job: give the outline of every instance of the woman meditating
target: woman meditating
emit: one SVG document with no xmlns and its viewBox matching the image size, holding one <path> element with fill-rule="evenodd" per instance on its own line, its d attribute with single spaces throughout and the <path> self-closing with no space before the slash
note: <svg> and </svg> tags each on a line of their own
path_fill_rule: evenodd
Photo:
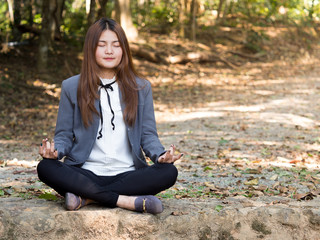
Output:
<svg viewBox="0 0 320 240">
<path fill-rule="evenodd" d="M 87 32 L 84 45 L 84 57 L 80 74 L 63 81 L 60 100 L 54 140 L 43 139 L 38 153 L 43 157 L 37 167 L 39 179 L 65 197 L 65 203 L 67 210 L 77 210 L 93 201 L 108 207 L 118 207 L 135 211 L 156 214 L 163 212 L 163 204 L 155 195 L 175 184 L 178 173 L 173 163 L 182 157 L 182 154 L 175 154 L 175 146 L 171 145 L 167 152 L 159 140 L 156 128 L 151 86 L 150 82 L 139 77 L 134 68 L 127 38 L 121 26 L 112 19 L 102 18 L 92 25 Z M 145 156 L 149 157 L 154 163 L 150 167 L 146 161 Z"/>
</svg>

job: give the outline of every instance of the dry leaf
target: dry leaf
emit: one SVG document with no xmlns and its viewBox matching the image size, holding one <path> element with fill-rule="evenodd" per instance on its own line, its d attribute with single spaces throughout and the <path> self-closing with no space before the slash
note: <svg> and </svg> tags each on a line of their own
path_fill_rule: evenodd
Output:
<svg viewBox="0 0 320 240">
<path fill-rule="evenodd" d="M 216 186 L 215 185 L 208 182 L 204 182 L 204 185 L 211 189 L 211 190 L 216 189 Z"/>
<path fill-rule="evenodd" d="M 297 200 L 311 200 L 316 196 L 310 192 L 306 193 L 297 194 L 293 195 L 293 198 Z"/>
<path fill-rule="evenodd" d="M 244 182 L 245 185 L 258 185 L 259 181 L 259 179 L 258 178 L 254 178 L 254 179 Z"/>
<path fill-rule="evenodd" d="M 288 188 L 287 188 L 283 186 L 279 186 L 278 190 L 282 193 L 284 193 L 288 192 Z"/>
<path fill-rule="evenodd" d="M 235 177 L 241 177 L 243 175 L 239 172 L 236 172 L 232 174 L 234 178 Z"/>
<path fill-rule="evenodd" d="M 278 179 L 278 175 L 276 174 L 274 175 L 271 177 L 270 176 L 270 180 L 275 181 Z"/>
<path fill-rule="evenodd" d="M 185 212 L 179 211 L 175 211 L 171 213 L 171 215 L 176 216 L 186 215 L 189 213 Z"/>
<path fill-rule="evenodd" d="M 262 170 L 262 168 L 257 168 L 259 169 L 248 169 L 247 168 L 246 173 L 251 174 L 260 174 Z"/>
<path fill-rule="evenodd" d="M 314 184 L 313 183 L 305 182 L 301 182 L 301 184 L 308 187 L 310 191 L 311 190 L 315 190 L 316 188 Z"/>
<path fill-rule="evenodd" d="M 280 182 L 278 181 L 274 183 L 272 187 L 272 188 L 276 189 L 279 185 L 280 187 Z"/>
<path fill-rule="evenodd" d="M 269 188 L 267 187 L 269 186 L 263 185 L 258 186 L 253 188 L 259 191 L 264 191 Z"/>
</svg>

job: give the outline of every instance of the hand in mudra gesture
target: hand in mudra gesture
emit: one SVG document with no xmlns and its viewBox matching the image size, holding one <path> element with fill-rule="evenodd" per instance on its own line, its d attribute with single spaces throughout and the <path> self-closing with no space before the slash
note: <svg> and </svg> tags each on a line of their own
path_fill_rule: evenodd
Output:
<svg viewBox="0 0 320 240">
<path fill-rule="evenodd" d="M 42 143 L 39 148 L 39 154 L 44 158 L 53 159 L 57 159 L 58 157 L 58 152 L 55 148 L 54 141 L 53 139 L 51 143 L 48 139 L 44 139 L 43 138 Z"/>
<path fill-rule="evenodd" d="M 170 147 L 170 149 L 164 154 L 159 157 L 158 160 L 159 163 L 173 163 L 178 160 L 183 156 L 183 153 L 181 153 L 177 155 L 173 154 L 175 153 L 175 147 L 176 149 L 175 145 L 172 144 Z"/>
</svg>

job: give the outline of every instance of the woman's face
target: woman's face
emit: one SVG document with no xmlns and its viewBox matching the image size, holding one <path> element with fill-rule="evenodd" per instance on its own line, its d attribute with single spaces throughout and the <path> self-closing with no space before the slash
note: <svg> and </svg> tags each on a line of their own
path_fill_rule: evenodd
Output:
<svg viewBox="0 0 320 240">
<path fill-rule="evenodd" d="M 120 43 L 116 34 L 116 33 L 110 30 L 106 30 L 104 31 L 103 31 L 99 39 L 98 45 L 95 53 L 96 61 L 100 68 L 99 76 L 102 78 L 112 78 L 114 74 L 114 68 L 118 66 L 121 61 L 123 52 Z"/>
</svg>

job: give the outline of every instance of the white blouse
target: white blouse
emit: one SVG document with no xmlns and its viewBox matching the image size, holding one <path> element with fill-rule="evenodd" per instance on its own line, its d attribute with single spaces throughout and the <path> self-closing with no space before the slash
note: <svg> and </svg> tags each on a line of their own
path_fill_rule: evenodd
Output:
<svg viewBox="0 0 320 240">
<path fill-rule="evenodd" d="M 129 142 L 120 102 L 119 87 L 117 81 L 111 85 L 113 90 L 107 88 L 110 98 L 110 103 L 114 113 L 114 121 L 115 129 L 113 130 L 111 123 L 111 119 L 113 116 L 109 106 L 107 94 L 104 88 L 100 88 L 100 94 L 101 110 L 103 118 L 102 134 L 102 138 L 96 140 L 90 155 L 88 159 L 81 168 L 83 168 L 91 171 L 97 175 L 104 176 L 113 176 L 131 170 L 135 170 Z M 115 80 L 115 76 L 113 79 L 101 79 L 103 84 L 110 84 Z M 101 127 L 101 119 L 100 121 L 97 136 L 98 138 Z"/>
</svg>

